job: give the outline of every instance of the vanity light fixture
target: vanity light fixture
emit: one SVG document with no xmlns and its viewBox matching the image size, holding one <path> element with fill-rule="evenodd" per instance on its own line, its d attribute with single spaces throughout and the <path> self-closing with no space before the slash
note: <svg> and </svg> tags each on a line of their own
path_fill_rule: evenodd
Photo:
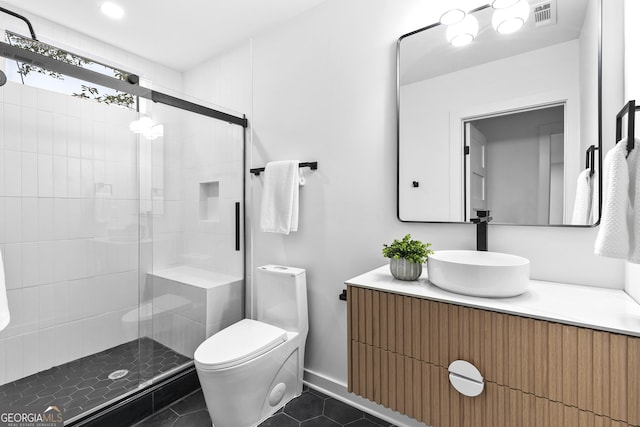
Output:
<svg viewBox="0 0 640 427">
<path fill-rule="evenodd" d="M 440 24 L 448 26 L 456 24 L 460 22 L 465 18 L 467 14 L 464 10 L 455 8 L 450 10 L 449 10 L 442 14 L 439 20 Z"/>
<path fill-rule="evenodd" d="M 530 8 L 527 0 L 520 0 L 514 3 L 512 0 L 495 0 L 492 4 L 495 10 L 492 17 L 492 25 L 497 32 L 501 34 L 511 34 L 523 27 L 529 16 Z M 511 6 L 506 6 L 509 2 L 513 3 Z"/>
<path fill-rule="evenodd" d="M 110 2 L 104 2 L 101 6 L 101 12 L 107 16 L 113 19 L 121 19 L 124 14 L 124 9 L 120 6 L 114 3 Z"/>
<path fill-rule="evenodd" d="M 472 42 L 477 35 L 479 27 L 477 19 L 472 15 L 467 14 L 462 21 L 452 25 L 449 25 L 447 29 L 446 36 L 447 41 L 453 46 L 458 47 L 466 45 Z"/>
</svg>

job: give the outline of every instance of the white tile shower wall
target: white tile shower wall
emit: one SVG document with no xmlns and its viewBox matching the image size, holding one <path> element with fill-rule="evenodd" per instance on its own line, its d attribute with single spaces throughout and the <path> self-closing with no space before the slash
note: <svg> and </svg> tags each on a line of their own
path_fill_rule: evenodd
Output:
<svg viewBox="0 0 640 427">
<path fill-rule="evenodd" d="M 153 237 L 153 270 L 157 270 L 181 263 L 183 225 L 182 227 L 182 205 L 183 201 L 181 172 L 182 168 L 184 123 L 189 114 L 173 108 L 162 105 L 154 104 L 150 110 L 153 121 L 164 125 L 164 136 L 153 141 L 141 140 L 141 153 L 139 157 L 141 167 L 140 182 L 141 214 L 145 217 L 141 218 L 143 239 Z M 145 297 L 149 296 L 149 290 L 145 289 L 144 293 Z"/>
<path fill-rule="evenodd" d="M 10 381 L 58 364 L 120 344 L 137 336 L 137 325 L 122 326 L 121 316 L 138 303 L 137 268 L 137 192 L 136 139 L 128 130 L 128 124 L 138 116 L 135 112 L 8 82 L 3 88 L 3 111 L 20 112 L 3 117 L 4 138 L 1 152 L 4 178 L 12 183 L 0 189 L 1 225 L 0 246 L 5 264 L 11 322 L 0 334 L 0 345 L 7 351 L 0 375 L 0 382 Z M 111 186 L 112 194 L 96 193 L 97 184 Z M 52 133 L 54 119 L 57 134 Z"/>
<path fill-rule="evenodd" d="M 184 73 L 183 90 L 189 94 L 232 109 L 242 114 L 251 115 L 251 46 L 249 40 L 238 48 L 233 49 L 206 62 L 202 65 Z M 194 214 L 185 219 L 185 229 L 188 234 L 187 240 L 192 247 L 206 246 L 208 242 L 219 241 L 215 233 L 221 233 L 223 240 L 218 243 L 219 252 L 225 251 L 233 245 L 233 225 L 225 234 L 224 227 L 228 227 L 227 217 L 233 213 L 233 202 L 241 200 L 242 176 L 238 174 L 232 179 L 241 181 L 232 184 L 234 191 L 241 195 L 234 201 L 235 194 L 229 192 L 228 182 L 222 182 L 220 188 L 222 198 L 226 198 L 221 206 L 224 215 L 217 229 L 214 223 L 200 224 Z M 211 147 L 210 150 L 235 149 L 232 158 L 236 161 L 242 161 L 241 155 L 242 129 L 237 126 L 231 126 L 221 123 L 216 126 L 218 134 L 223 133 L 221 142 L 226 145 Z M 247 243 L 247 248 L 251 248 L 251 235 L 250 231 L 251 217 L 251 199 L 247 197 L 245 208 L 247 212 L 245 234 L 243 241 Z M 240 270 L 229 271 L 224 265 L 228 263 L 227 256 L 213 258 L 211 265 L 233 274 L 241 274 Z M 252 176 L 248 172 L 246 178 L 247 192 L 251 183 Z M 197 182 L 197 174 L 185 175 L 190 181 Z M 203 165 L 210 163 L 215 166 L 216 157 L 211 156 Z M 196 195 L 192 192 L 191 207 L 196 206 Z M 248 281 L 252 272 L 249 265 L 245 271 Z M 249 161 L 250 152 L 248 141 L 246 156 Z M 198 230 L 208 233 L 201 236 L 196 235 Z M 242 260 L 238 259 L 233 262 L 241 266 Z M 207 143 L 204 138 L 198 144 L 202 145 Z M 251 138 L 251 131 L 247 130 L 247 138 Z M 227 156 L 230 154 L 219 151 L 220 155 Z M 242 254 L 229 255 L 234 258 Z M 246 256 L 252 256 L 249 249 Z M 215 170 L 221 174 L 224 170 Z M 252 164 L 248 161 L 247 168 Z M 210 251 L 218 250 L 214 248 Z"/>
<path fill-rule="evenodd" d="M 182 173 L 182 194 L 184 199 L 182 216 L 184 233 L 183 246 L 183 264 L 227 274 L 242 275 L 242 251 L 235 251 L 235 203 L 243 200 L 242 158 L 243 148 L 242 128 L 222 122 L 203 117 L 187 116 L 184 136 Z M 207 182 L 219 182 L 219 217 L 213 220 L 204 220 L 200 218 L 200 185 Z"/>
<path fill-rule="evenodd" d="M 69 250 L 80 250 L 82 245 L 90 251 L 82 256 L 85 262 L 92 262 L 91 268 L 97 276 L 115 270 L 136 268 L 135 263 L 140 262 L 139 298 L 142 302 L 149 296 L 144 281 L 147 272 L 181 262 L 183 241 L 182 224 L 182 191 L 181 133 L 175 110 L 170 114 L 165 114 L 162 122 L 175 124 L 165 127 L 164 148 L 164 200 L 162 204 L 162 215 L 142 215 L 139 223 L 146 228 L 138 255 L 135 242 L 125 229 L 114 230 L 109 239 L 94 239 L 93 245 L 88 232 L 93 223 L 97 236 L 107 237 L 107 223 L 115 217 L 138 211 L 135 190 L 125 185 L 135 178 L 129 167 L 129 161 L 136 161 L 135 153 L 127 150 L 128 145 L 113 145 L 112 141 L 122 141 L 127 131 L 97 124 L 95 129 L 90 129 L 75 117 L 67 117 L 55 108 L 45 108 L 54 104 L 53 98 L 45 93 L 37 99 L 51 115 L 52 125 L 49 129 L 47 113 L 37 117 L 39 128 L 44 134 L 52 133 L 51 142 L 38 147 L 39 156 L 51 156 L 51 186 L 43 178 L 37 181 L 44 194 L 52 193 L 53 205 L 53 239 L 58 247 L 54 254 L 55 307 L 68 305 L 67 296 L 71 277 L 82 276 L 84 264 L 71 262 L 65 241 L 71 235 L 88 236 L 85 243 L 76 243 Z M 28 17 L 36 29 L 39 39 L 80 54 L 139 74 L 154 87 L 178 89 L 182 87 L 182 74 L 109 44 L 1 2 L 0 4 Z M 68 337 L 81 337 L 82 321 L 66 321 L 54 315 L 56 325 L 41 331 L 42 339 L 65 343 L 44 354 L 39 368 L 79 357 L 92 348 Z M 22 195 L 21 156 L 11 153 L 7 162 L 4 151 L 0 150 L 0 162 L 9 166 L 0 176 L 0 191 L 18 197 Z M 88 194 L 91 190 L 92 178 L 94 187 L 107 183 L 112 187 L 103 187 L 104 197 L 96 199 L 94 205 L 95 221 L 73 222 L 70 217 L 85 218 L 77 204 L 71 206 L 67 199 L 72 195 Z M 3 252 L 15 263 L 22 266 L 22 226 L 19 222 L 17 229 L 11 229 L 9 239 L 2 235 L 7 227 L 1 227 L 0 240 Z M 22 33 L 24 29 L 22 21 L 1 15 L 0 27 Z M 4 106 L 0 104 L 0 113 L 4 118 L 3 123 L 20 123 L 21 110 L 11 107 L 5 116 Z M 6 127 L 0 134 L 0 148 L 4 147 L 5 133 L 15 136 L 10 144 L 21 143 L 22 136 L 16 127 Z M 81 135 L 90 131 L 96 135 L 92 146 L 83 145 L 79 138 L 71 138 L 67 142 L 67 127 L 72 135 Z M 0 99 L 21 99 L 19 92 L 11 88 L 0 91 Z M 22 283 L 22 268 L 8 272 L 13 283 Z M 49 158 L 38 158 L 38 166 L 42 168 L 43 174 L 49 175 Z M 116 331 L 115 319 L 107 317 L 103 321 L 112 325 Z M 5 176 L 10 176 L 9 193 L 5 191 Z M 141 335 L 152 335 L 152 330 L 141 330 Z M 154 115 L 161 109 L 157 105 L 151 110 Z M 1 196 L 0 208 L 8 204 Z M 16 210 L 16 204 L 9 203 L 9 210 Z M 0 383 L 5 371 L 0 365 Z M 46 232 L 48 224 L 43 224 L 43 232 Z M 93 168 L 87 160 L 93 159 Z M 85 207 L 91 213 L 90 204 Z"/>
</svg>

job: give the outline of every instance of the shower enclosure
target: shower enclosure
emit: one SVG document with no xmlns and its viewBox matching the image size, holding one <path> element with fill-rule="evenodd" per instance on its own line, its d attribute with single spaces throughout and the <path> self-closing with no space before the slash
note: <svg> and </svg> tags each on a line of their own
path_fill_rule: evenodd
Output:
<svg viewBox="0 0 640 427">
<path fill-rule="evenodd" d="M 0 251 L 4 262 L 6 291 L 11 321 L 0 333 L 0 411 L 59 411 L 66 425 L 190 367 L 195 347 L 207 337 L 243 317 L 244 267 L 244 144 L 246 121 L 242 115 L 156 90 L 133 74 L 3 30 L 0 45 L 0 68 L 8 79 L 0 88 Z"/>
</svg>

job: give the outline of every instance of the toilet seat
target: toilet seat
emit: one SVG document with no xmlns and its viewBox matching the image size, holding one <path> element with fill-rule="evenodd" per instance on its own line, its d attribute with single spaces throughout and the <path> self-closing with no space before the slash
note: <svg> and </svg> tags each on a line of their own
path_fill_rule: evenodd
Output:
<svg viewBox="0 0 640 427">
<path fill-rule="evenodd" d="M 199 368 L 207 370 L 219 370 L 235 366 L 259 356 L 287 341 L 287 331 L 272 325 L 250 319 L 244 319 L 217 333 L 206 340 L 195 350 L 194 359 Z"/>
</svg>

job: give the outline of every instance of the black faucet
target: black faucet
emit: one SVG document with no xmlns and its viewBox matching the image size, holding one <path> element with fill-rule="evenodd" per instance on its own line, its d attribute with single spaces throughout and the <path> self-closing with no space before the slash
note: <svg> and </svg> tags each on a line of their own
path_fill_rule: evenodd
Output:
<svg viewBox="0 0 640 427">
<path fill-rule="evenodd" d="M 470 218 L 471 222 L 477 224 L 477 251 L 487 251 L 488 245 L 488 224 L 493 218 L 489 216 L 491 211 L 487 210 L 476 210 L 477 216 L 476 218 Z"/>
</svg>

